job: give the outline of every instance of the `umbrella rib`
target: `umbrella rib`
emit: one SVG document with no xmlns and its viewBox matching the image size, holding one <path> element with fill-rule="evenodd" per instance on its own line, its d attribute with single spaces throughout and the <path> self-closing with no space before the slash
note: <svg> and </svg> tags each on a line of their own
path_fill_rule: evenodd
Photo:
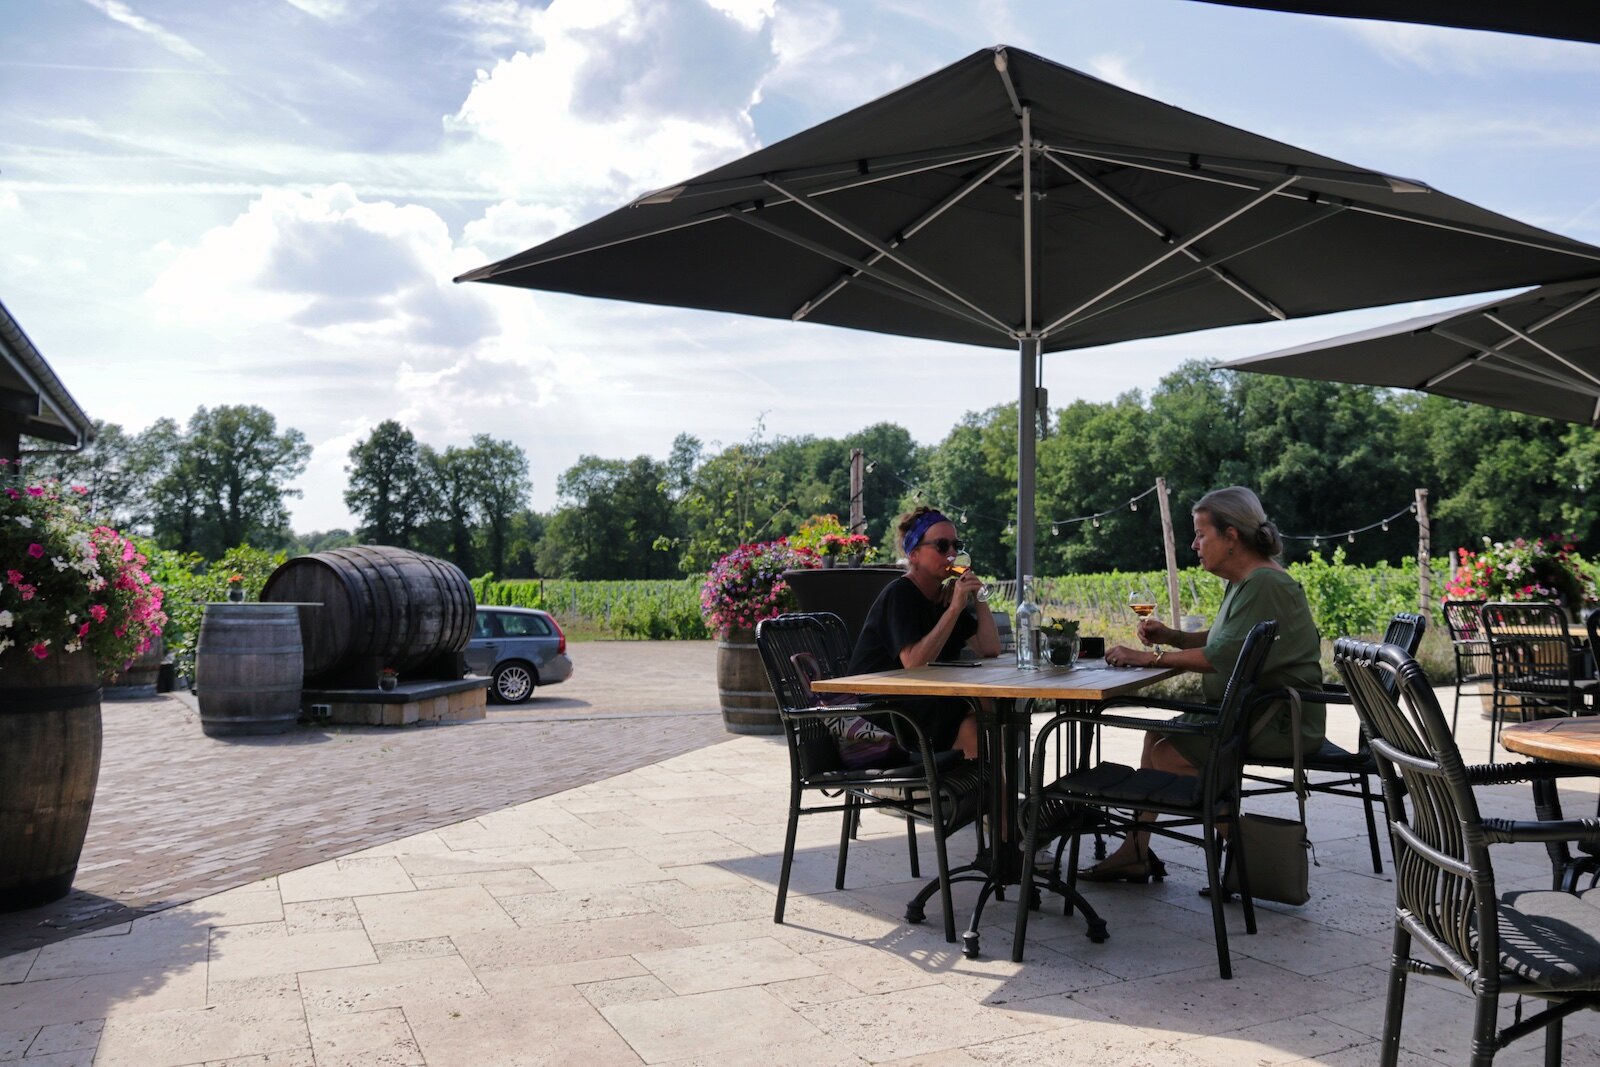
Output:
<svg viewBox="0 0 1600 1067">
<path fill-rule="evenodd" d="M 999 329 L 1009 334 L 1011 328 L 961 293 L 950 283 L 936 276 L 931 270 L 919 266 L 894 247 L 863 231 L 841 215 L 772 179 L 768 179 L 766 185 L 790 198 L 798 206 L 807 210 L 852 238 L 866 245 L 885 258 L 908 271 L 951 299 L 958 302 L 989 321 Z"/>
<path fill-rule="evenodd" d="M 1431 192 L 1431 188 L 1424 183 L 1376 172 L 1279 163 L 1269 161 L 1203 155 L 1154 149 L 1136 151 L 1120 146 L 1079 142 L 1078 146 L 1058 145 L 1045 146 L 1051 151 L 1186 176 L 1205 176 L 1211 181 L 1264 188 L 1269 182 L 1211 175 L 1211 168 L 1223 171 L 1240 171 L 1270 175 L 1272 180 L 1291 175 L 1299 178 L 1387 190 L 1391 192 Z"/>
<path fill-rule="evenodd" d="M 1149 231 L 1164 243 L 1172 243 L 1173 232 L 1161 224 L 1090 175 L 1046 149 L 1043 154 L 1052 163 Z M 1202 265 L 1208 272 L 1275 319 L 1286 320 L 1286 313 L 1264 296 L 1251 288 L 1214 263 L 1205 264 L 1203 256 L 1191 247 L 1183 250 L 1184 255 L 1194 263 Z"/>
<path fill-rule="evenodd" d="M 1507 353 L 1501 349 L 1516 338 L 1507 338 L 1498 345 L 1490 347 L 1436 325 L 1430 332 L 1472 350 L 1474 354 L 1456 365 L 1426 381 L 1423 388 L 1429 388 L 1464 370 L 1474 366 L 1534 381 L 1544 385 L 1570 390 L 1584 394 L 1596 395 L 1595 387 Z"/>
<path fill-rule="evenodd" d="M 1174 246 L 1164 253 L 1094 297 L 1049 324 L 1044 330 L 1045 335 L 1053 333 L 1105 298 L 1186 249 L 1191 245 L 1245 214 L 1271 198 L 1297 180 L 1292 174 L 1274 187 L 1263 191 L 1246 203 L 1241 205 L 1203 229 Z"/>
<path fill-rule="evenodd" d="M 757 216 L 755 212 L 728 209 L 723 213 L 725 217 L 740 221 L 805 249 L 916 297 L 933 306 L 969 321 L 975 321 L 967 309 L 903 278 L 897 277 L 861 261 Z M 983 324 L 1008 337 L 1012 331 L 1006 326 L 993 327 L 986 320 Z M 981 310 L 973 307 L 972 311 L 982 314 Z"/>
<path fill-rule="evenodd" d="M 1327 203 L 1336 198 L 1344 206 L 1357 212 L 1537 249 L 1543 251 L 1561 253 L 1589 260 L 1600 261 L 1600 250 L 1587 251 L 1498 232 L 1461 223 L 1448 222 L 1366 204 L 1343 197 L 1329 198 L 1308 190 L 1276 193 L 1285 197 Z M 1099 153 L 1076 150 L 1053 145 L 1050 150 L 1077 157 L 1103 162 L 1123 165 L 1178 177 L 1247 189 L 1261 189 L 1267 186 L 1245 179 L 1229 179 L 1185 168 L 1180 169 Z"/>
<path fill-rule="evenodd" d="M 993 162 L 907 227 L 890 244 L 895 247 L 906 241 L 973 192 L 1021 154 L 1013 149 L 1003 158 Z M 858 276 L 861 272 L 854 270 L 849 274 L 838 278 L 819 294 L 806 301 L 791 317 L 795 322 L 804 319 Z M 880 253 L 875 253 L 865 261 L 870 265 L 879 262 L 884 256 Z"/>
<path fill-rule="evenodd" d="M 504 273 L 540 266 L 576 256 L 624 245 L 718 220 L 724 217 L 724 211 L 590 245 L 582 246 L 544 257 L 524 260 L 519 255 L 480 267 L 453 278 L 454 282 L 490 281 Z"/>
<path fill-rule="evenodd" d="M 1427 382 L 1428 387 L 1441 382 L 1492 355 L 1502 354 L 1502 358 L 1512 358 L 1503 355 L 1501 351 L 1518 338 L 1505 324 L 1493 319 L 1492 308 L 1486 308 L 1481 311 L 1484 316 L 1511 333 L 1493 346 L 1484 346 L 1440 328 L 1449 321 L 1437 324 L 1428 331 L 1471 349 L 1475 354 L 1435 376 Z M 1532 334 L 1585 307 L 1600 297 L 1600 289 L 1595 289 L 1559 308 L 1528 326 L 1527 333 Z M 1551 380 L 1551 384 L 1563 385 L 1566 381 L 1558 377 Z M 1531 364 L 1524 364 L 1528 369 L 1543 373 L 1541 369 Z"/>
<path fill-rule="evenodd" d="M 775 177 L 788 182 L 836 180 L 839 184 L 822 184 L 808 195 L 840 191 L 1011 153 L 1016 150 L 1014 144 L 992 145 L 970 144 L 936 152 L 907 153 L 873 159 L 839 161 L 823 165 L 755 173 L 740 177 L 700 183 L 687 182 L 643 195 L 631 202 L 628 207 L 654 206 L 699 197 L 747 192 L 753 195 L 762 191 L 766 178 Z"/>
<path fill-rule="evenodd" d="M 1484 312 L 1484 319 L 1505 330 L 1515 338 L 1519 339 L 1584 378 L 1600 386 L 1600 380 L 1559 353 L 1538 341 L 1525 332 L 1516 328 L 1490 312 Z"/>
</svg>

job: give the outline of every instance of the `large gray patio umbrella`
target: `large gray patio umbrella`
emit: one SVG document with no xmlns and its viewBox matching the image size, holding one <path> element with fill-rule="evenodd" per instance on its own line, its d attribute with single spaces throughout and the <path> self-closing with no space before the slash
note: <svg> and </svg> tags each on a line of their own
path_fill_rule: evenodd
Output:
<svg viewBox="0 0 1600 1067">
<path fill-rule="evenodd" d="M 1512 220 L 1406 180 L 1368 171 L 1168 106 L 1017 49 L 985 48 L 900 90 L 681 184 L 654 192 L 567 234 L 456 279 L 802 321 L 1016 350 L 1020 355 L 1017 575 L 1033 569 L 1036 394 L 1040 353 L 1223 326 L 1574 278 L 1598 272 L 1600 250 Z"/>
<path fill-rule="evenodd" d="M 1437 313 L 1330 339 L 1225 363 L 1228 369 L 1330 381 L 1407 388 L 1571 422 L 1600 427 L 1600 277 L 1577 282 L 1545 286 L 1523 294 L 1462 309 Z"/>
<path fill-rule="evenodd" d="M 1421 23 L 1600 43 L 1600 12 L 1593 0 L 1303 0 L 1205 0 L 1231 6 L 1354 18 Z"/>
</svg>

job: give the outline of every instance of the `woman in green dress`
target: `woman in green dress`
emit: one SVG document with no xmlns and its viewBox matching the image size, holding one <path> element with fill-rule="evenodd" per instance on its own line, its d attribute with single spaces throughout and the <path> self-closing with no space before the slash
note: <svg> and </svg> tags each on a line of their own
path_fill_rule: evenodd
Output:
<svg viewBox="0 0 1600 1067">
<path fill-rule="evenodd" d="M 1195 535 L 1192 545 L 1203 568 L 1228 583 L 1218 614 L 1209 632 L 1185 632 L 1171 628 L 1152 616 L 1140 620 L 1137 634 L 1145 644 L 1171 646 L 1156 650 L 1117 646 L 1106 652 L 1109 665 L 1176 667 L 1199 673 L 1205 701 L 1219 703 L 1248 633 L 1259 621 L 1277 620 L 1280 632 L 1267 657 L 1259 681 L 1260 688 L 1321 688 L 1320 640 L 1304 592 L 1277 560 L 1284 548 L 1277 528 L 1269 521 L 1255 492 L 1235 485 L 1206 494 L 1192 508 Z M 1325 735 L 1325 707 L 1319 703 L 1302 705 L 1300 735 L 1295 738 L 1289 705 L 1284 701 L 1258 730 L 1253 723 L 1247 751 L 1257 756 L 1286 757 L 1297 744 L 1302 754 L 1317 750 Z M 1148 833 L 1135 833 L 1102 862 L 1078 875 L 1083 880 L 1143 882 L 1166 875 L 1164 865 L 1148 848 Z M 1200 738 L 1148 733 L 1139 766 L 1186 775 L 1195 775 L 1207 744 Z"/>
</svg>

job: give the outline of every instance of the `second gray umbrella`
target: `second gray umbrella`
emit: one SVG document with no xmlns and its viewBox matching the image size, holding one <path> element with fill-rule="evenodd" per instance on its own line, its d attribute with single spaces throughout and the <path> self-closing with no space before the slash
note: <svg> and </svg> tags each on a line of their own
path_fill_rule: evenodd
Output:
<svg viewBox="0 0 1600 1067">
<path fill-rule="evenodd" d="M 1522 294 L 1458 310 L 1436 313 L 1360 332 L 1228 362 L 1227 369 L 1320 380 L 1406 388 L 1591 426 L 1600 425 L 1600 277 L 1544 287 Z"/>
</svg>

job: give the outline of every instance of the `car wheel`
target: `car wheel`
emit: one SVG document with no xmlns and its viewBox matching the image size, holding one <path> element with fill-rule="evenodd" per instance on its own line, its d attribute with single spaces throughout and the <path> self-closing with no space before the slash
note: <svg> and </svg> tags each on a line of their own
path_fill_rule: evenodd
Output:
<svg viewBox="0 0 1600 1067">
<path fill-rule="evenodd" d="M 532 670 L 525 664 L 518 662 L 507 662 L 496 667 L 493 673 L 491 691 L 499 702 L 510 704 L 520 703 L 527 700 L 532 694 L 538 681 Z"/>
</svg>

